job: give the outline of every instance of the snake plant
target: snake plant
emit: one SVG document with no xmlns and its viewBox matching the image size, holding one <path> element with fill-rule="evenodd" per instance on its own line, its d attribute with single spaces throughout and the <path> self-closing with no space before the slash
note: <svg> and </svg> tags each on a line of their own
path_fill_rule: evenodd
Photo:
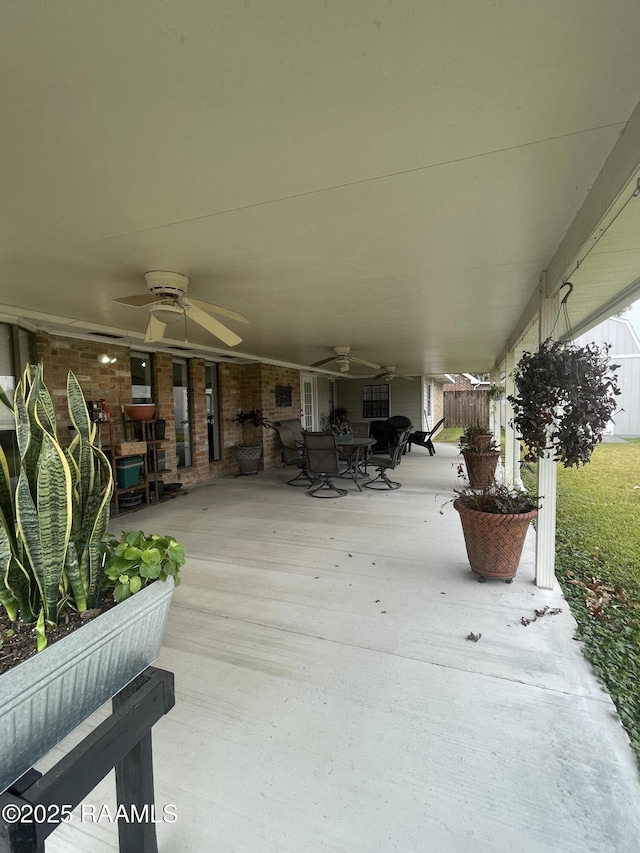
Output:
<svg viewBox="0 0 640 853">
<path fill-rule="evenodd" d="M 96 606 L 101 587 L 110 501 L 113 488 L 112 470 L 108 460 L 96 443 L 97 427 L 90 420 L 83 394 L 76 377 L 70 371 L 67 380 L 67 402 L 70 419 L 77 433 L 69 447 L 64 447 L 58 440 L 53 402 L 43 380 L 42 365 L 27 367 L 15 391 L 12 403 L 2 391 L 0 400 L 13 411 L 20 464 L 16 482 L 12 483 L 6 458 L 0 447 L 0 600 L 10 619 L 36 624 L 39 649 L 46 645 L 46 626 L 56 624 L 63 607 L 68 603 L 80 612 Z"/>
</svg>

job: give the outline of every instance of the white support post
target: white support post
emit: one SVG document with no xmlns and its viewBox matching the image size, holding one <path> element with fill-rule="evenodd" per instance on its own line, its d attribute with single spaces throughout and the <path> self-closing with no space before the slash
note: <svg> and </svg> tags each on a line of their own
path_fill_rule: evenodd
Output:
<svg viewBox="0 0 640 853">
<path fill-rule="evenodd" d="M 541 499 L 541 506 L 537 519 L 535 582 L 538 587 L 550 589 L 554 586 L 555 578 L 556 499 L 557 477 L 557 464 L 553 459 L 553 454 L 548 452 L 538 461 L 537 492 Z M 550 298 L 545 297 L 544 277 L 541 292 L 539 323 L 539 338 L 541 343 L 551 335 L 558 313 L 559 301 L 558 296 Z"/>
<path fill-rule="evenodd" d="M 523 489 L 519 465 L 520 445 L 512 425 L 514 413 L 513 408 L 507 399 L 505 404 L 505 482 L 510 487 L 521 490 Z M 515 366 L 515 354 L 513 350 L 507 349 L 505 363 L 506 378 L 505 383 L 507 396 L 515 393 L 514 381 L 511 375 Z"/>
<path fill-rule="evenodd" d="M 500 404 L 500 400 L 489 400 L 489 428 L 493 435 L 497 447 L 500 448 L 501 435 Z M 498 483 L 505 483 L 504 464 L 504 460 L 500 454 L 497 464 L 495 478 Z M 490 382 L 492 386 L 500 384 L 501 371 L 494 369 L 490 374 Z"/>
</svg>

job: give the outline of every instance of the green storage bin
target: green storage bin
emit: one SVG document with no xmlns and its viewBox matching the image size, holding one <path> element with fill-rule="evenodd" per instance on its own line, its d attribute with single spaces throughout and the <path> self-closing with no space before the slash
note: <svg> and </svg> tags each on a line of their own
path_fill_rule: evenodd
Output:
<svg viewBox="0 0 640 853">
<path fill-rule="evenodd" d="M 116 464 L 117 482 L 119 488 L 130 488 L 136 486 L 140 478 L 141 470 L 143 466 L 143 456 L 131 456 L 116 459 Z"/>
</svg>

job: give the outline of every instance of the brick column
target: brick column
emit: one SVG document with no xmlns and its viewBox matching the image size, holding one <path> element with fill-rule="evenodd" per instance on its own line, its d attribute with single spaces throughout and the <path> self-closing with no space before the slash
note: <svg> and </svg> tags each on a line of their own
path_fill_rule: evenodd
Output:
<svg viewBox="0 0 640 853">
<path fill-rule="evenodd" d="M 161 473 L 164 480 L 170 482 L 176 479 L 176 445 L 173 385 L 173 375 L 172 356 L 168 353 L 159 352 L 153 354 L 152 387 L 152 394 L 156 407 L 156 417 L 166 419 L 166 429 L 165 436 L 167 440 L 162 444 L 162 449 L 165 453 L 166 470 Z"/>
</svg>

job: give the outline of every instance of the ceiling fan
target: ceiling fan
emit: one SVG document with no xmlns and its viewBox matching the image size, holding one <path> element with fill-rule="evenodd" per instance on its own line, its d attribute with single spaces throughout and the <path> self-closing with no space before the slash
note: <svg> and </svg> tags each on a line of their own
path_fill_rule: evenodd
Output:
<svg viewBox="0 0 640 853">
<path fill-rule="evenodd" d="M 351 362 L 375 369 L 380 369 L 381 366 L 354 356 L 350 355 L 350 346 L 335 346 L 333 350 L 334 355 L 316 362 L 311 365 L 311 367 L 319 367 L 332 361 L 336 362 L 340 372 L 345 373 L 349 371 Z"/>
<path fill-rule="evenodd" d="M 413 380 L 413 377 L 396 372 L 395 366 L 390 366 L 381 368 L 382 372 L 374 377 L 373 378 L 377 380 L 383 379 L 388 382 L 396 378 L 402 378 L 411 381 Z"/>
<path fill-rule="evenodd" d="M 155 270 L 144 273 L 148 292 L 119 298 L 113 301 L 135 307 L 149 306 L 149 321 L 144 340 L 148 343 L 162 340 L 166 325 L 187 317 L 208 331 L 228 346 L 236 346 L 242 339 L 210 314 L 218 314 L 243 323 L 249 322 L 243 315 L 222 307 L 195 299 L 186 297 L 189 280 L 187 276 L 175 272 Z"/>
</svg>

